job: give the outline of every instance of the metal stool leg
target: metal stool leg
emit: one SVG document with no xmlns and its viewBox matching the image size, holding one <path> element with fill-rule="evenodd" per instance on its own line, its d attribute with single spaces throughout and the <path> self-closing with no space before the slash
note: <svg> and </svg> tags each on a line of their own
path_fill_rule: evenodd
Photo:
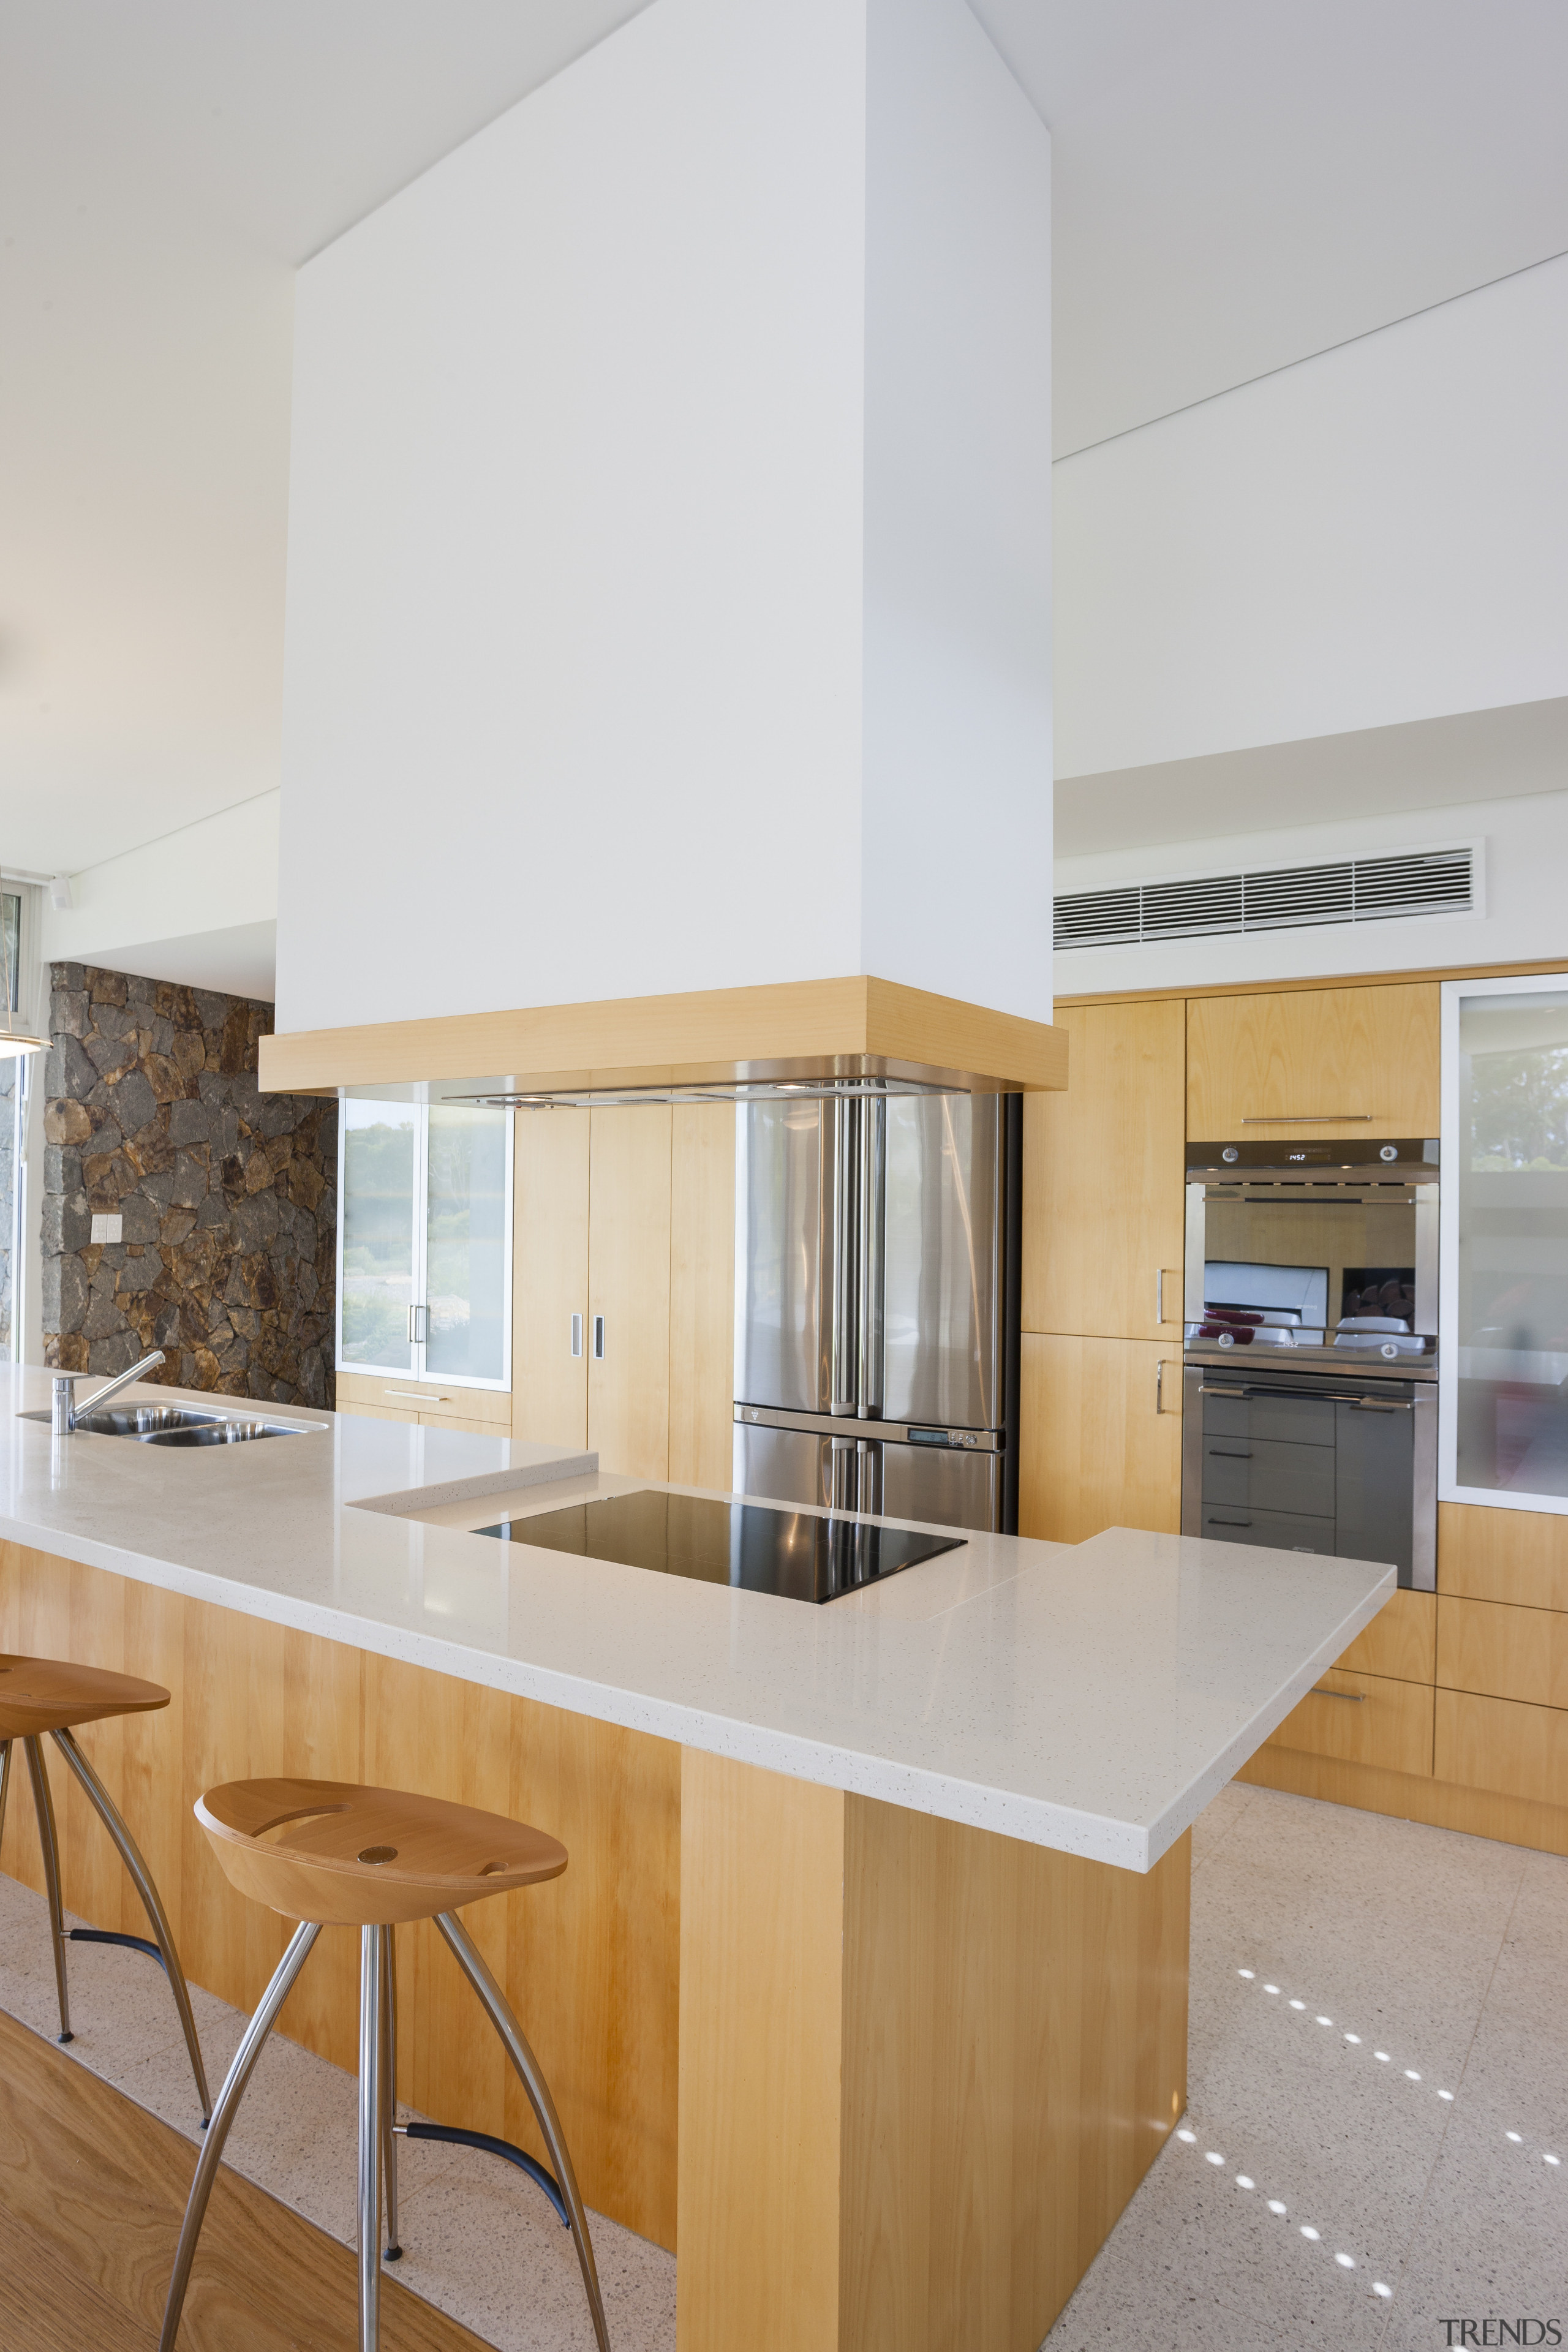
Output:
<svg viewBox="0 0 1568 2352">
<path fill-rule="evenodd" d="M 586 2295 L 600 2352 L 610 2352 L 609 2337 L 585 2215 L 566 2144 L 547 2082 L 491 1971 L 454 1912 L 436 1916 L 436 1924 L 486 2011 L 528 2095 L 547 2145 L 557 2179 L 568 2208 Z"/>
<path fill-rule="evenodd" d="M 189 1995 L 168 1917 L 152 1874 L 109 1792 L 68 1728 L 55 1731 L 52 1736 L 114 1843 L 143 1904 L 161 1952 L 190 2058 L 205 2125 L 211 2114 L 211 2101 Z"/>
<path fill-rule="evenodd" d="M 384 1979 L 384 1927 L 366 1925 L 362 1929 L 360 2034 L 358 2188 L 359 2352 L 374 2352 L 379 2341 L 384 2137 L 384 2097 L 385 2064 L 383 1998 Z"/>
<path fill-rule="evenodd" d="M 63 2044 L 74 2039 L 70 2024 L 58 1844 L 52 1797 L 38 1736 L 26 1736 L 24 1741 L 37 1813 L 49 1914 L 61 2028 L 58 2040 Z"/>
<path fill-rule="evenodd" d="M 384 2059 L 382 2079 L 382 2158 L 386 2219 L 384 2258 L 393 2262 L 401 2258 L 397 2200 L 395 2123 L 396 2117 L 396 2003 L 395 1928 L 389 1925 L 384 1930 L 383 2000 L 383 2045 Z"/>
<path fill-rule="evenodd" d="M 197 2242 L 229 2128 L 268 2033 L 321 1928 L 318 1923 L 304 1922 L 297 1928 L 240 2042 L 213 2112 L 198 2157 L 172 2273 L 158 2352 L 174 2352 Z"/>
</svg>

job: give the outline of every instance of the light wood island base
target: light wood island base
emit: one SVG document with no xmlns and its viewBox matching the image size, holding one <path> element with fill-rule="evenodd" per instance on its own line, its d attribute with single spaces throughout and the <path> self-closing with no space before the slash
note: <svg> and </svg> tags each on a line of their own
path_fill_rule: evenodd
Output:
<svg viewBox="0 0 1568 2352">
<path fill-rule="evenodd" d="M 679 2352 L 1035 2352 L 1185 2105 L 1190 1832 L 1145 1876 L 686 1749 L 682 1782 Z"/>
<path fill-rule="evenodd" d="M 86 1727 L 80 1742 L 129 1818 L 163 1892 L 189 1979 L 239 2007 L 254 2006 L 287 1937 L 286 1923 L 239 1897 L 219 1871 L 191 1810 L 204 1787 L 278 1770 L 411 1788 L 535 1822 L 570 1849 L 563 1879 L 474 1912 L 471 1926 L 552 2080 L 588 2204 L 677 2253 L 681 2352 L 1034 2352 L 1182 2111 L 1185 2094 L 1189 1839 L 1144 1876 L 700 1752 L 8 1543 L 0 1547 L 0 1649 L 71 1659 L 160 1681 L 174 1694 L 169 1710 Z M 534 2145 L 531 2118 L 452 1962 L 423 1927 L 399 1937 L 399 2071 L 405 2095 L 426 2113 Z M 142 1932 L 134 1894 L 75 1785 L 55 1775 L 67 1906 L 97 1926 Z M 356 2059 L 355 1937 L 329 1928 L 280 2029 L 347 2069 Z M 11 1804 L 0 1865 L 36 1889 L 42 1884 L 30 1808 Z"/>
</svg>

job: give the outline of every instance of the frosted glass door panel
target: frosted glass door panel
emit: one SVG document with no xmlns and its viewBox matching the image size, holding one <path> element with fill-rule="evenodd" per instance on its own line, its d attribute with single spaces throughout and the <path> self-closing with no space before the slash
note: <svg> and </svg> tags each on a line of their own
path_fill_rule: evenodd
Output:
<svg viewBox="0 0 1568 2352">
<path fill-rule="evenodd" d="M 413 1365 L 408 1311 L 416 1297 L 416 1194 L 419 1113 L 413 1106 L 350 1100 L 342 1103 L 342 1180 L 340 1190 L 340 1213 L 342 1219 L 341 1362 L 408 1373 Z"/>
<path fill-rule="evenodd" d="M 1568 1509 L 1568 986 L 1555 974 L 1544 990 L 1511 982 L 1497 992 L 1450 983 L 1458 1017 L 1450 1016 L 1452 1151 L 1445 1133 L 1445 1185 L 1457 1191 L 1447 1264 L 1443 1343 L 1452 1402 L 1448 1436 L 1454 1487 Z"/>
<path fill-rule="evenodd" d="M 437 1107 L 428 1115 L 426 1299 L 429 1310 L 425 1365 L 429 1376 L 499 1382 L 505 1378 L 510 1306 L 508 1244 L 510 1209 L 508 1160 L 509 1111 Z"/>
</svg>

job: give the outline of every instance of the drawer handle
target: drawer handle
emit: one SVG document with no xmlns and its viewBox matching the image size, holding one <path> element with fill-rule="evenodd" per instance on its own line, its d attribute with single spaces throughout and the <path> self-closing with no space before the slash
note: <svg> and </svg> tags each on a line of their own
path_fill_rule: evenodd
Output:
<svg viewBox="0 0 1568 2352">
<path fill-rule="evenodd" d="M 1252 1449 L 1227 1449 L 1210 1446 L 1207 1450 L 1212 1458 L 1253 1459 Z"/>
<path fill-rule="evenodd" d="M 1360 1112 L 1356 1113 L 1266 1115 L 1256 1115 L 1243 1118 L 1240 1124 L 1328 1123 L 1340 1122 L 1370 1122 L 1374 1114 Z"/>
<path fill-rule="evenodd" d="M 1323 1696 L 1355 1703 L 1366 1703 L 1367 1694 L 1347 1693 L 1322 1686 L 1313 1686 L 1309 1695 Z"/>
<path fill-rule="evenodd" d="M 443 1393 L 422 1391 L 413 1391 L 388 1388 L 384 1390 L 384 1396 L 405 1399 L 426 1403 L 453 1401 L 450 1397 Z"/>
<path fill-rule="evenodd" d="M 1211 1526 L 1241 1527 L 1249 1528 L 1253 1523 L 1250 1518 L 1239 1519 L 1221 1519 L 1211 1515 L 1205 1523 Z"/>
</svg>

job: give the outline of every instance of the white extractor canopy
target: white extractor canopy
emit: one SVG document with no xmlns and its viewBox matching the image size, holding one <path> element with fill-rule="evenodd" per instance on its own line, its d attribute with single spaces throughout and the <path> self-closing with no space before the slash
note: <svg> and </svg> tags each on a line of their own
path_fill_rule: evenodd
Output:
<svg viewBox="0 0 1568 2352">
<path fill-rule="evenodd" d="M 298 287 L 277 1013 L 283 1033 L 864 973 L 1042 1022 L 1050 1013 L 1049 136 L 962 0 L 654 0 L 651 6 L 309 263 Z"/>
</svg>

